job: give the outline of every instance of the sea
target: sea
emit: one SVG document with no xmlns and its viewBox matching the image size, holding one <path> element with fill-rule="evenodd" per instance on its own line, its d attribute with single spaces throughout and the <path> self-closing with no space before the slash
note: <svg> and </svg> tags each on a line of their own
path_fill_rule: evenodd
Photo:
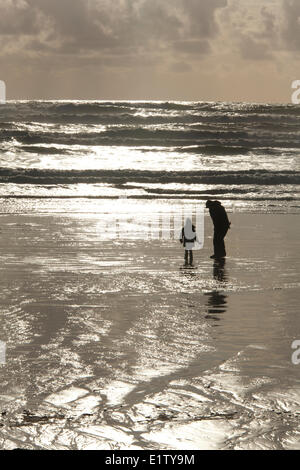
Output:
<svg viewBox="0 0 300 470">
<path fill-rule="evenodd" d="M 97 212 L 96 200 L 126 198 L 136 200 L 180 201 L 214 199 L 222 200 L 227 207 L 233 206 L 234 211 L 298 213 L 300 208 L 300 169 L 299 160 L 300 138 L 300 107 L 296 105 L 218 102 L 134 101 L 10 101 L 0 106 L 0 193 L 2 213 L 37 210 L 41 212 Z"/>
</svg>

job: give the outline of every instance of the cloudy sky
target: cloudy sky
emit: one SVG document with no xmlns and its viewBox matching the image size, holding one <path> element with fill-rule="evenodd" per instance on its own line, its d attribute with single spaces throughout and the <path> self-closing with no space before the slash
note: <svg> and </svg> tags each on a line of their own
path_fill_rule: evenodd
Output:
<svg viewBox="0 0 300 470">
<path fill-rule="evenodd" d="M 102 99 L 213 100 L 271 102 L 290 102 L 292 80 L 300 79 L 300 0 L 0 0 L 0 78 L 6 82 L 8 99 Z"/>
</svg>

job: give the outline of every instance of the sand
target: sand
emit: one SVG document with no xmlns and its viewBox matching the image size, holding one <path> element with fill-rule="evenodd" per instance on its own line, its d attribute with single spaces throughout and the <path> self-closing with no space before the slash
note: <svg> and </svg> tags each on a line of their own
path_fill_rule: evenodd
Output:
<svg viewBox="0 0 300 470">
<path fill-rule="evenodd" d="M 6 363 L 0 365 L 0 448 L 65 449 L 300 449 L 300 366 L 292 363 L 292 342 L 300 337 L 299 305 L 300 269 L 299 216 L 291 214 L 237 214 L 230 215 L 232 226 L 227 238 L 228 257 L 223 267 L 208 259 L 212 251 L 212 229 L 210 220 L 206 217 L 204 249 L 195 254 L 196 271 L 179 270 L 183 260 L 183 250 L 178 242 L 163 240 L 99 240 L 99 216 L 75 214 L 2 215 L 0 239 L 1 324 L 0 339 L 6 343 Z"/>
</svg>

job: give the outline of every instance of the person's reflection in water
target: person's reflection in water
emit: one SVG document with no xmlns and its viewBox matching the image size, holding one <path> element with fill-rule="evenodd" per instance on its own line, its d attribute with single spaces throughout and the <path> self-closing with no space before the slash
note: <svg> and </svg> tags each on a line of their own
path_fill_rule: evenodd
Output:
<svg viewBox="0 0 300 470">
<path fill-rule="evenodd" d="M 227 306 L 227 295 L 218 291 L 214 291 L 212 292 L 207 294 L 208 296 L 208 300 L 207 304 L 208 308 L 208 313 L 204 318 L 218 321 L 222 320 L 220 315 L 226 312 Z"/>
<path fill-rule="evenodd" d="M 197 274 L 194 272 L 187 270 L 182 270 L 181 272 L 183 276 L 188 277 L 186 278 L 190 278 L 195 277 L 196 279 Z"/>
<path fill-rule="evenodd" d="M 208 297 L 207 305 L 208 307 L 208 312 L 205 318 L 217 321 L 220 321 L 221 318 L 220 315 L 226 312 L 227 306 L 227 295 L 223 292 L 216 290 L 206 294 Z M 214 279 L 220 282 L 227 282 L 227 272 L 225 268 L 225 258 L 223 259 L 215 260 L 213 268 L 213 275 Z"/>
<path fill-rule="evenodd" d="M 226 259 L 224 258 L 220 258 L 222 259 L 215 260 L 213 266 L 213 276 L 215 280 L 222 282 L 226 282 L 227 280 L 227 272 L 225 268 Z"/>
</svg>

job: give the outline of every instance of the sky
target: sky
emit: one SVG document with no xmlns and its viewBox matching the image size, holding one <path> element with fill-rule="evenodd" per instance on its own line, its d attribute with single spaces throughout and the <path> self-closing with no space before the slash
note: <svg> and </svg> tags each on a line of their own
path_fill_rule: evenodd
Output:
<svg viewBox="0 0 300 470">
<path fill-rule="evenodd" d="M 291 102 L 291 83 L 300 78 L 300 0 L 0 0 L 0 80 L 5 80 L 8 99 L 61 99 L 138 100 L 184 100 L 268 102 Z"/>
</svg>

